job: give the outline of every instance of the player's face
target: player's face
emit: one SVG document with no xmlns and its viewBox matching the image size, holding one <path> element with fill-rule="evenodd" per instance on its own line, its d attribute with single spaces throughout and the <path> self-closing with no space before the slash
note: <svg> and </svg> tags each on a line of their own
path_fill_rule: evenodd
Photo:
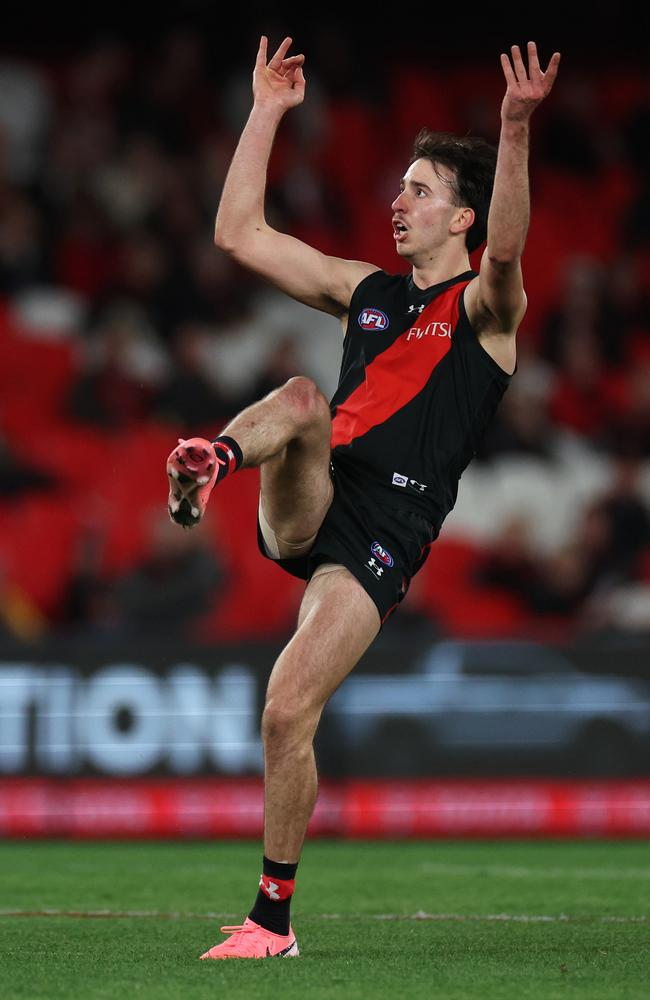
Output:
<svg viewBox="0 0 650 1000">
<path fill-rule="evenodd" d="M 440 177 L 429 160 L 419 159 L 410 165 L 400 184 L 400 193 L 392 204 L 394 237 L 397 251 L 400 256 L 410 259 L 434 251 L 448 240 L 450 235 L 449 226 L 459 208 L 453 204 L 453 191 Z M 448 179 L 452 173 L 446 168 L 438 166 L 438 172 Z"/>
</svg>

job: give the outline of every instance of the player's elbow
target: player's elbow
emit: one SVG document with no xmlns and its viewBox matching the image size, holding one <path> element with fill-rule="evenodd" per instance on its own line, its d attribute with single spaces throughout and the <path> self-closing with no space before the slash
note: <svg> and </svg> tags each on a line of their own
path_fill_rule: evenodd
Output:
<svg viewBox="0 0 650 1000">
<path fill-rule="evenodd" d="M 241 265 L 255 269 L 257 265 L 263 258 L 263 249 L 264 245 L 261 239 L 262 227 L 258 225 L 243 225 L 236 228 L 230 227 L 226 228 L 216 223 L 214 237 L 214 242 L 216 247 L 226 253 Z"/>
<path fill-rule="evenodd" d="M 494 252 L 488 250 L 488 256 L 490 263 L 494 269 L 500 272 L 507 272 L 518 267 L 521 261 L 521 251 L 519 247 L 513 247 L 511 248 L 504 248 Z"/>
<path fill-rule="evenodd" d="M 214 243 L 217 248 L 230 255 L 235 255 L 236 251 L 236 241 L 232 232 L 228 232 L 225 228 L 217 223 L 215 227 L 214 236 Z"/>
</svg>

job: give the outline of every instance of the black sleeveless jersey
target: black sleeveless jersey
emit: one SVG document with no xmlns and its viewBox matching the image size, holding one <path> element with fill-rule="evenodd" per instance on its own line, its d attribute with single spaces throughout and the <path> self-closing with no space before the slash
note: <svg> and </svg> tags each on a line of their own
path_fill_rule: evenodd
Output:
<svg viewBox="0 0 650 1000">
<path fill-rule="evenodd" d="M 427 518 L 436 536 L 444 519 L 456 502 L 459 479 L 471 458 L 511 379 L 482 347 L 468 319 L 463 302 L 464 289 L 477 274 L 471 270 L 424 290 L 417 289 L 411 276 L 390 275 L 380 270 L 363 279 L 352 294 L 339 383 L 331 402 L 333 421 L 332 466 L 383 506 L 410 510 Z"/>
</svg>

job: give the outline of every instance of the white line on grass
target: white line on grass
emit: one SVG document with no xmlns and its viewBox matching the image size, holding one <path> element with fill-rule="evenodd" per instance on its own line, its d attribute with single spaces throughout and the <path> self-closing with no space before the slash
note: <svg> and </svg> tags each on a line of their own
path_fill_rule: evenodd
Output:
<svg viewBox="0 0 650 1000">
<path fill-rule="evenodd" d="M 515 878 L 543 878 L 617 880 L 625 879 L 634 880 L 650 880 L 650 868 L 632 869 L 548 868 L 539 868 L 507 865 L 481 864 L 470 865 L 427 862 L 423 862 L 418 867 L 421 872 L 442 875 L 448 874 L 453 876 L 464 875 L 472 876 L 481 875 Z"/>
<path fill-rule="evenodd" d="M 501 922 L 546 923 L 589 922 L 631 924 L 640 923 L 650 923 L 650 915 L 577 915 L 557 914 L 553 915 L 533 914 L 480 914 L 432 913 L 420 910 L 410 914 L 329 913 L 305 915 L 307 919 L 338 920 L 425 921 L 454 922 Z M 202 913 L 173 911 L 168 912 L 158 911 L 65 910 L 48 908 L 39 910 L 0 909 L 0 917 L 65 917 L 95 919 L 161 919 L 172 920 L 187 919 L 226 920 L 236 918 L 241 914 L 209 912 Z"/>
</svg>

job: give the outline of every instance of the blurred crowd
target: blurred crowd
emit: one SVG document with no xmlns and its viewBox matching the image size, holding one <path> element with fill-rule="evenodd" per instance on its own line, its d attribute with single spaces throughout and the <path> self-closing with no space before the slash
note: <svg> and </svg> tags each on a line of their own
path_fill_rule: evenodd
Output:
<svg viewBox="0 0 650 1000">
<path fill-rule="evenodd" d="M 297 373 L 311 375 L 328 395 L 335 389 L 342 342 L 337 322 L 269 290 L 214 248 L 211 232 L 225 174 L 249 108 L 252 61 L 215 69 L 200 32 L 180 27 L 155 40 L 146 53 L 115 37 L 96 41 L 70 60 L 0 58 L 0 349 L 7 358 L 20 340 L 28 344 L 35 377 L 46 345 L 64 345 L 71 359 L 55 404 L 37 397 L 17 403 L 10 363 L 0 378 L 0 514 L 5 519 L 25 495 L 57 491 L 57 469 L 35 462 L 25 422 L 34 426 L 86 427 L 113 441 L 153 422 L 181 433 L 218 432 L 229 416 Z M 521 328 L 518 372 L 478 455 L 461 482 L 459 508 L 449 519 L 449 537 L 461 537 L 477 548 L 466 587 L 515 594 L 525 623 L 559 615 L 574 630 L 650 630 L 650 81 L 631 69 L 612 89 L 606 70 L 573 70 L 567 56 L 553 98 L 534 121 L 531 157 L 532 221 L 523 269 L 531 307 Z M 307 100 L 282 125 L 269 169 L 267 213 L 272 224 L 334 255 L 372 260 L 391 272 L 401 269 L 391 244 L 390 207 L 416 131 L 422 124 L 497 139 L 502 81 L 497 56 L 482 66 L 457 65 L 447 73 L 397 60 L 379 69 L 372 86 L 336 86 L 323 58 L 308 66 Z M 175 533 L 155 518 L 144 543 L 120 578 L 102 576 L 102 540 L 79 528 L 72 558 L 75 563 L 57 608 L 25 610 L 31 594 L 17 595 L 0 548 L 1 628 L 21 635 L 36 620 L 41 631 L 82 629 L 115 634 L 177 629 L 191 635 L 193 621 L 228 589 L 228 573 L 205 540 Z M 434 605 L 420 599 L 417 612 L 442 632 L 454 629 Z M 344 35 L 333 39 L 342 67 L 352 58 Z"/>
</svg>

